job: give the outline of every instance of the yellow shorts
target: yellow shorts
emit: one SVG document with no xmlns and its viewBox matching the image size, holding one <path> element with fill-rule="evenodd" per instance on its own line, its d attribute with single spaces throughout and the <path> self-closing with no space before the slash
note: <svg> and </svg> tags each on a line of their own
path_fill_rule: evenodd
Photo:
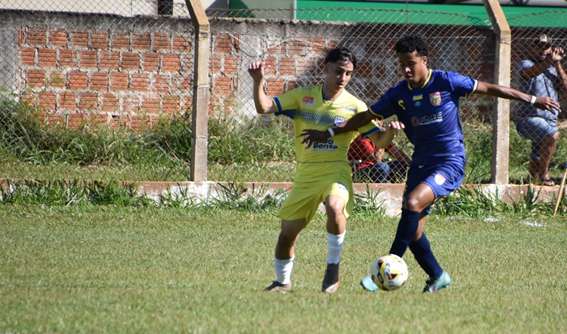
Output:
<svg viewBox="0 0 567 334">
<path fill-rule="evenodd" d="M 346 204 L 343 210 L 344 214 L 348 218 L 354 203 L 353 198 L 352 179 L 339 175 L 335 175 L 325 181 L 315 182 L 306 182 L 294 183 L 290 193 L 279 211 L 277 216 L 283 220 L 296 220 L 305 218 L 307 224 L 310 222 L 318 209 L 320 203 L 324 203 L 326 199 L 329 195 L 337 195 L 343 198 Z"/>
</svg>

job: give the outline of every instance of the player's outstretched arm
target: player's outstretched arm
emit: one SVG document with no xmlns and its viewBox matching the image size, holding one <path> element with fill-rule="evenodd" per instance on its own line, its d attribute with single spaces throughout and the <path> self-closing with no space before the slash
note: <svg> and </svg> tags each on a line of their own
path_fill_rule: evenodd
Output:
<svg viewBox="0 0 567 334">
<path fill-rule="evenodd" d="M 385 131 L 378 131 L 368 136 L 374 143 L 378 148 L 386 148 L 392 141 L 396 132 L 404 128 L 404 124 L 398 121 L 393 121 L 388 124 L 388 126 Z"/>
<path fill-rule="evenodd" d="M 277 108 L 275 104 L 271 98 L 267 97 L 264 91 L 263 85 L 264 81 L 264 69 L 265 63 L 260 61 L 249 64 L 248 72 L 252 78 L 254 83 L 253 86 L 253 93 L 255 105 L 256 109 L 259 114 L 267 114 L 276 112 Z"/>
<path fill-rule="evenodd" d="M 368 111 L 364 112 L 356 115 L 347 121 L 340 124 L 326 131 L 310 130 L 312 129 L 304 130 L 303 133 L 299 136 L 303 136 L 303 143 L 307 144 L 307 148 L 311 147 L 314 142 L 325 143 L 331 136 L 331 131 L 335 135 L 355 130 L 367 124 L 376 117 Z"/>
<path fill-rule="evenodd" d="M 497 97 L 520 101 L 526 103 L 532 103 L 532 95 L 524 93 L 509 87 L 487 83 L 485 82 L 479 81 L 478 86 L 476 93 L 480 94 L 484 94 L 492 96 Z M 539 109 L 552 111 L 554 109 L 561 110 L 560 104 L 553 99 L 548 97 L 535 97 L 535 101 L 533 102 L 533 106 Z"/>
</svg>

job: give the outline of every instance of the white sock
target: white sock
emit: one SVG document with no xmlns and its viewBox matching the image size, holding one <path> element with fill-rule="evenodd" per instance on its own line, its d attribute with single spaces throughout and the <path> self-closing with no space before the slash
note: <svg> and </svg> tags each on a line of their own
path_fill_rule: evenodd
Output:
<svg viewBox="0 0 567 334">
<path fill-rule="evenodd" d="M 284 284 L 291 284 L 291 275 L 293 268 L 295 255 L 293 255 L 291 259 L 279 259 L 274 257 L 275 269 L 276 275 L 276 279 L 279 283 Z"/>
<path fill-rule="evenodd" d="M 335 264 L 339 263 L 344 241 L 346 231 L 339 235 L 335 235 L 327 232 L 328 238 L 328 256 L 327 263 L 331 264 Z"/>
</svg>

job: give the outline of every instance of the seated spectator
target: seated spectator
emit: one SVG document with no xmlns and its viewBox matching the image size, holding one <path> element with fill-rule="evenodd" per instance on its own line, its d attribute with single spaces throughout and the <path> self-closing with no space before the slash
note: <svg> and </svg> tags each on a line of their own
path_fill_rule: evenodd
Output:
<svg viewBox="0 0 567 334">
<path fill-rule="evenodd" d="M 406 154 L 394 146 L 392 143 L 384 149 L 377 149 L 373 142 L 367 138 L 363 138 L 359 135 L 353 142 L 350 147 L 348 153 L 348 158 L 351 162 L 354 170 L 353 178 L 353 182 L 388 183 L 401 183 L 405 178 L 406 172 L 411 160 Z M 397 160 L 384 162 L 383 157 L 384 153 L 387 153 Z"/>
</svg>

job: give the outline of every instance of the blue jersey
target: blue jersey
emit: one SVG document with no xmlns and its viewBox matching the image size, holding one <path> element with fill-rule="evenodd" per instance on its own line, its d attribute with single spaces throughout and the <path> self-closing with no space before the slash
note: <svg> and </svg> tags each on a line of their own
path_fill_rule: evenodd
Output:
<svg viewBox="0 0 567 334">
<path fill-rule="evenodd" d="M 412 165 L 420 165 L 426 163 L 442 162 L 453 157 L 465 157 L 465 151 L 463 134 L 459 116 L 459 100 L 462 96 L 466 97 L 475 92 L 478 86 L 478 81 L 454 72 L 449 72 L 430 70 L 429 75 L 423 86 L 419 88 L 414 88 L 405 80 L 388 90 L 370 109 L 371 113 L 380 118 L 386 118 L 395 114 L 406 127 L 405 131 L 410 141 L 416 147 L 412 156 Z"/>
</svg>

